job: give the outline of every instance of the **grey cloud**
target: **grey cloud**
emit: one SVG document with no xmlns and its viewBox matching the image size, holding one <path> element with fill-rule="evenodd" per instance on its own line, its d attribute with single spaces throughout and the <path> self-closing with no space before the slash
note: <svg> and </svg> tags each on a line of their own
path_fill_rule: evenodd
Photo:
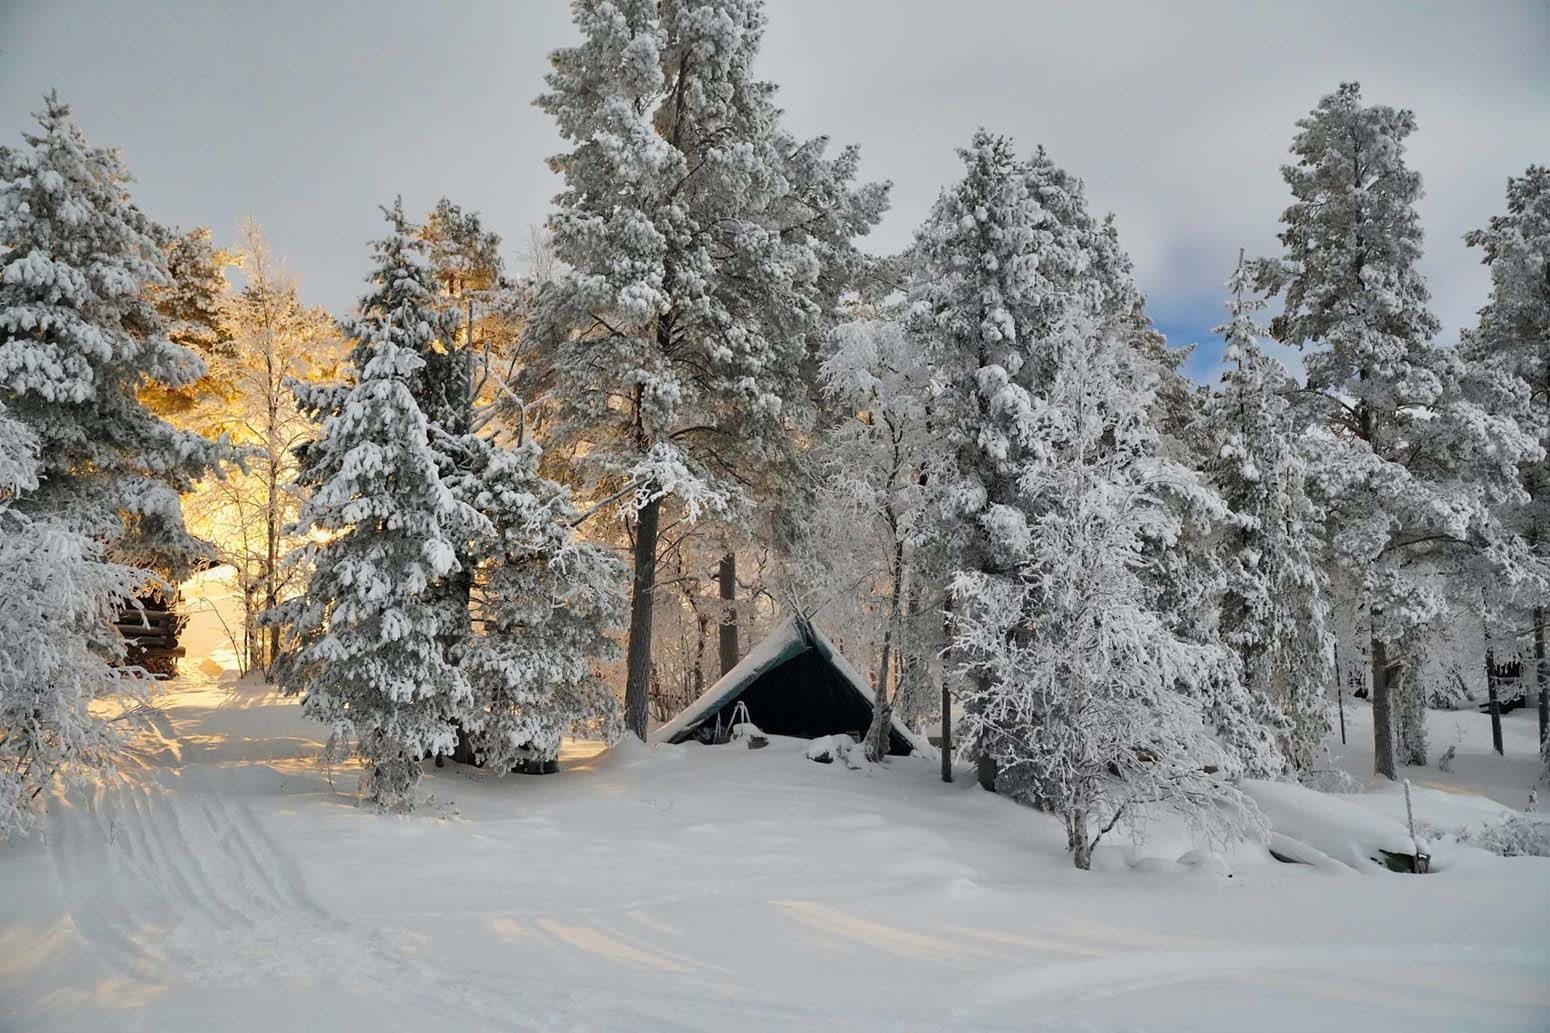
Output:
<svg viewBox="0 0 1550 1033">
<path fill-rule="evenodd" d="M 1296 119 L 1342 79 L 1361 79 L 1369 100 L 1413 108 L 1421 124 L 1410 155 L 1426 182 L 1427 271 L 1448 336 L 1472 319 L 1487 279 L 1460 237 L 1499 209 L 1505 177 L 1550 157 L 1550 7 L 1542 3 L 949 3 L 938 0 L 772 0 L 762 73 L 780 84 L 792 128 L 862 145 L 866 174 L 895 181 L 895 208 L 871 242 L 878 251 L 899 248 L 958 166 L 952 151 L 980 124 L 1014 135 L 1025 149 L 1040 143 L 1087 182 L 1095 205 L 1115 212 L 1145 288 L 1158 304 L 1178 310 L 1217 296 L 1239 246 L 1268 253 L 1286 194 L 1278 175 Z M 0 1 L 0 129 L 13 141 L 44 91 L 57 85 L 94 141 L 123 146 L 144 208 L 169 224 L 209 224 L 223 237 L 251 213 L 290 260 L 310 298 L 346 310 L 366 267 L 364 242 L 379 231 L 375 205 L 401 192 L 412 210 L 426 210 L 442 193 L 483 212 L 516 253 L 558 186 L 542 162 L 560 143 L 531 100 L 541 90 L 546 51 L 573 38 L 562 3 L 119 3 L 64 0 L 49 4 Z M 1216 320 L 1215 302 L 1199 317 L 1200 335 Z"/>
</svg>

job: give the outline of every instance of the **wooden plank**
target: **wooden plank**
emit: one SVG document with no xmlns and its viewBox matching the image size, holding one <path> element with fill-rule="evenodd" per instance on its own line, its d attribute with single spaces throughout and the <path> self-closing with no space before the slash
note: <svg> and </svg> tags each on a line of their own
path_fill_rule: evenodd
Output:
<svg viewBox="0 0 1550 1033">
<path fill-rule="evenodd" d="M 144 625 L 157 626 L 174 624 L 181 621 L 181 615 L 175 613 L 152 611 L 144 614 L 134 613 L 123 613 L 113 622 L 119 626 L 139 626 Z"/>
<path fill-rule="evenodd" d="M 132 660 L 145 656 L 176 656 L 180 657 L 186 655 L 186 648 L 181 646 L 160 647 L 152 646 L 148 647 L 140 646 L 134 646 L 129 652 L 128 657 Z"/>
</svg>

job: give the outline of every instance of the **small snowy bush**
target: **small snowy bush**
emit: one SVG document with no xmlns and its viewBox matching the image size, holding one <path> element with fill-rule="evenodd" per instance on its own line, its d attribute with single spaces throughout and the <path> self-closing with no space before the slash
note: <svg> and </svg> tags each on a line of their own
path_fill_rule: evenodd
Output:
<svg viewBox="0 0 1550 1033">
<path fill-rule="evenodd" d="M 1512 813 L 1499 821 L 1480 828 L 1462 827 L 1450 834 L 1457 842 L 1476 846 L 1504 857 L 1550 857 L 1550 818 L 1529 813 Z"/>
<path fill-rule="evenodd" d="M 1361 786 L 1350 774 L 1338 768 L 1328 768 L 1308 771 L 1301 774 L 1298 779 L 1300 783 L 1308 788 L 1327 793 L 1340 794 L 1351 794 L 1361 791 Z"/>
</svg>

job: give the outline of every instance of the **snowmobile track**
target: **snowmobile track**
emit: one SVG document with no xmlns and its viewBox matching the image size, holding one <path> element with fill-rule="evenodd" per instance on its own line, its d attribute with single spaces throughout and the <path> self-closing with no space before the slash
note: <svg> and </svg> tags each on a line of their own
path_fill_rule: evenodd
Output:
<svg viewBox="0 0 1550 1033">
<path fill-rule="evenodd" d="M 532 1028 L 533 1018 L 518 996 L 445 973 L 411 955 L 389 930 L 365 927 L 331 914 L 310 895 L 297 868 L 274 843 L 241 798 L 220 792 L 220 772 L 187 765 L 177 768 L 142 768 L 61 794 L 49 845 L 61 893 L 74 926 L 102 963 L 114 973 L 149 984 L 256 985 L 276 977 L 288 980 L 332 979 L 354 992 L 389 995 L 428 1013 L 462 1015 L 486 1029 Z"/>
</svg>

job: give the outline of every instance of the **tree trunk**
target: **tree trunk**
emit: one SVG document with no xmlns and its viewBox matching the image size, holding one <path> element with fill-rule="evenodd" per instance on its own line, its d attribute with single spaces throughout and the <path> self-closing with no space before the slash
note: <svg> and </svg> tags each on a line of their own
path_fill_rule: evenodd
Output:
<svg viewBox="0 0 1550 1033">
<path fill-rule="evenodd" d="M 998 766 L 994 759 L 982 753 L 976 757 L 976 774 L 977 780 L 982 789 L 992 793 L 996 792 L 998 772 Z"/>
<path fill-rule="evenodd" d="M 981 788 L 992 793 L 997 792 L 998 764 L 985 750 L 983 739 L 974 744 L 977 780 Z M 990 685 L 989 676 L 983 673 L 974 674 L 977 684 L 977 693 L 982 697 L 988 693 Z"/>
<path fill-rule="evenodd" d="M 950 783 L 954 781 L 952 769 L 953 755 L 951 701 L 951 691 L 945 662 L 942 666 L 941 699 L 941 778 L 943 782 Z M 951 642 L 950 616 L 952 608 L 952 600 L 950 596 L 943 602 L 943 642 Z"/>
<path fill-rule="evenodd" d="M 952 741 L 952 723 L 950 706 L 951 702 L 948 684 L 944 675 L 941 688 L 941 781 L 948 783 L 953 782 L 952 763 L 953 746 Z"/>
<path fill-rule="evenodd" d="M 1392 780 L 1396 778 L 1394 733 L 1392 717 L 1391 683 L 1392 673 L 1385 644 L 1374 636 L 1371 640 L 1372 685 L 1372 707 L 1374 742 L 1374 769 L 1376 773 Z"/>
<path fill-rule="evenodd" d="M 474 561 L 467 547 L 459 547 L 454 551 L 458 569 L 446 577 L 443 602 L 457 617 L 442 642 L 447 661 L 455 665 L 459 663 L 472 638 L 472 597 Z M 445 428 L 453 436 L 468 434 L 473 424 L 472 372 L 473 338 L 473 303 L 471 299 L 467 303 L 464 346 L 456 370 L 456 396 L 447 418 L 452 425 Z M 456 762 L 472 766 L 481 766 L 476 744 L 460 720 L 453 719 L 457 740 L 452 756 Z"/>
<path fill-rule="evenodd" d="M 1544 626 L 1545 614 L 1542 607 L 1534 607 L 1534 626 L 1535 684 L 1537 695 L 1537 703 L 1539 738 L 1542 750 L 1550 734 L 1550 669 L 1546 665 L 1546 646 Z"/>
<path fill-rule="evenodd" d="M 892 579 L 877 674 L 874 684 L 874 705 L 871 725 L 867 731 L 867 758 L 875 763 L 886 759 L 891 729 L 891 702 L 889 696 L 889 679 L 896 627 L 902 593 L 904 541 L 896 536 L 892 560 Z M 890 515 L 890 525 L 894 523 Z"/>
<path fill-rule="evenodd" d="M 626 660 L 625 720 L 628 729 L 644 742 L 647 738 L 652 649 L 653 601 L 655 587 L 660 497 L 654 497 L 638 510 L 633 556 L 634 566 L 631 590 L 629 627 Z"/>
<path fill-rule="evenodd" d="M 1334 646 L 1334 665 L 1336 677 L 1336 694 L 1340 736 L 1342 745 L 1347 744 L 1347 737 L 1343 704 L 1344 684 L 1344 679 L 1339 657 L 1339 646 L 1337 641 Z"/>
<path fill-rule="evenodd" d="M 1087 810 L 1081 805 L 1074 808 L 1068 820 L 1068 844 L 1072 854 L 1074 866 L 1080 870 L 1090 870 L 1092 848 L 1087 833 Z"/>
<path fill-rule="evenodd" d="M 735 605 L 737 581 L 735 553 L 729 552 L 720 558 L 718 570 L 719 597 L 724 602 L 718 636 L 720 672 L 724 677 L 739 661 L 737 613 Z"/>
<path fill-rule="evenodd" d="M 874 705 L 871 720 L 866 735 L 866 757 L 870 762 L 883 762 L 887 756 L 891 729 L 891 703 L 888 693 L 888 683 L 891 659 L 891 630 L 885 630 L 877 676 L 874 682 Z"/>
<path fill-rule="evenodd" d="M 1498 681 L 1493 650 L 1487 650 L 1486 663 L 1488 702 L 1488 711 L 1490 715 L 1493 747 L 1498 756 L 1504 754 Z"/>
</svg>

